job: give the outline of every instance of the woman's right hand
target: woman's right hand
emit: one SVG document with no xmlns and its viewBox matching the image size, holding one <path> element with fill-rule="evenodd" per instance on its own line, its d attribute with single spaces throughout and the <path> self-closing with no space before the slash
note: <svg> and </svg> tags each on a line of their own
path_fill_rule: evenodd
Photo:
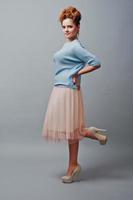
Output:
<svg viewBox="0 0 133 200">
<path fill-rule="evenodd" d="M 77 73 L 76 75 L 75 73 L 72 77 L 72 79 L 73 83 L 77 85 L 78 91 L 80 88 L 80 83 L 78 77 Z"/>
</svg>

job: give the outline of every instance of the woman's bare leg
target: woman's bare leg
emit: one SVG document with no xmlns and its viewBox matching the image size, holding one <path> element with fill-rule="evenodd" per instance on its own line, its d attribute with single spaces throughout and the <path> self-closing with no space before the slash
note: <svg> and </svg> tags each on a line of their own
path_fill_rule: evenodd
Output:
<svg viewBox="0 0 133 200">
<path fill-rule="evenodd" d="M 76 143 L 71 143 L 71 140 L 68 140 L 69 154 L 69 161 L 67 173 L 66 175 L 69 176 L 73 173 L 72 172 L 78 164 L 78 155 L 79 145 L 79 141 L 78 140 L 74 142 Z"/>
<path fill-rule="evenodd" d="M 78 139 L 77 141 L 74 142 L 76 143 L 71 143 L 71 140 L 68 140 L 69 154 L 69 162 L 68 166 L 67 173 L 66 175 L 68 176 L 72 174 L 72 172 L 79 163 L 78 162 L 78 153 L 79 147 L 79 143 Z M 95 140 L 99 140 L 98 139 L 95 134 L 91 131 L 87 130 L 86 129 L 84 133 L 83 133 L 86 138 L 86 136 L 88 137 Z"/>
</svg>

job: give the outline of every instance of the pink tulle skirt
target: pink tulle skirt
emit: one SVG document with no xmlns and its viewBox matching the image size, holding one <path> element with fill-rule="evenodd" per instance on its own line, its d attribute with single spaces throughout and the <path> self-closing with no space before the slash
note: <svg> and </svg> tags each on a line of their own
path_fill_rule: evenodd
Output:
<svg viewBox="0 0 133 200">
<path fill-rule="evenodd" d="M 68 141 L 69 139 L 69 143 L 74 143 L 78 141 L 76 140 L 81 140 L 85 137 L 81 134 L 86 126 L 86 122 L 84 110 L 83 99 L 81 87 L 79 90 L 66 87 L 58 86 L 54 86 L 50 95 L 48 104 L 45 116 L 44 123 L 43 121 L 42 136 L 48 141 Z"/>
</svg>

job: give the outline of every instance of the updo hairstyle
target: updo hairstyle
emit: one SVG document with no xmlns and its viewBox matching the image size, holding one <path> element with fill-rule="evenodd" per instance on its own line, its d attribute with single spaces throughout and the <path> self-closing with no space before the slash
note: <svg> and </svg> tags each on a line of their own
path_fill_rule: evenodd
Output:
<svg viewBox="0 0 133 200">
<path fill-rule="evenodd" d="M 62 10 L 59 16 L 59 20 L 62 25 L 63 20 L 67 18 L 69 18 L 73 20 L 73 23 L 77 24 L 75 25 L 80 25 L 81 15 L 81 13 L 74 7 L 70 6 Z"/>
</svg>

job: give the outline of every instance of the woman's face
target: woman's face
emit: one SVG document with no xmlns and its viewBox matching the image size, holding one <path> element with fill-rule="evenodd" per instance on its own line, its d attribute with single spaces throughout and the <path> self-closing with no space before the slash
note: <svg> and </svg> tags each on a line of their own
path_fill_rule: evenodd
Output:
<svg viewBox="0 0 133 200">
<path fill-rule="evenodd" d="M 68 40 L 72 40 L 76 38 L 79 31 L 80 26 L 79 25 L 77 26 L 74 22 L 73 24 L 73 20 L 69 18 L 67 18 L 63 20 L 62 25 L 62 30 L 66 39 Z"/>
</svg>

